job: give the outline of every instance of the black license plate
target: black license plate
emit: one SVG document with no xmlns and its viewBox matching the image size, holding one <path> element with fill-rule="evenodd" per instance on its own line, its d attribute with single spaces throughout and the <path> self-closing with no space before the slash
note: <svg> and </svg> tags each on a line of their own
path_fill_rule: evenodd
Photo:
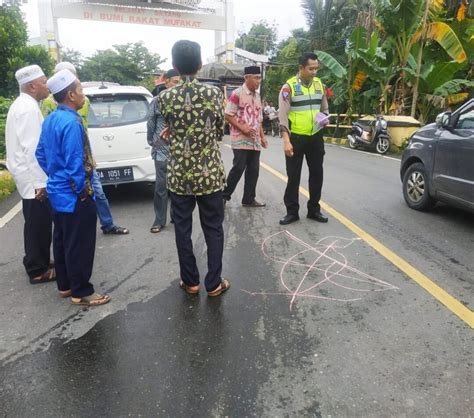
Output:
<svg viewBox="0 0 474 418">
<path fill-rule="evenodd" d="M 97 170 L 100 179 L 102 184 L 107 184 L 125 182 L 134 181 L 133 171 L 133 167 L 119 167 L 117 168 L 105 169 L 101 169 Z"/>
</svg>

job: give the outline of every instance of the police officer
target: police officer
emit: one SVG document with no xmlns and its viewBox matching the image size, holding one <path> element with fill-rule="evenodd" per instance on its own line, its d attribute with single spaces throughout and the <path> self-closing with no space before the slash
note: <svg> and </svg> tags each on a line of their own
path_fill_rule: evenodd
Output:
<svg viewBox="0 0 474 418">
<path fill-rule="evenodd" d="M 309 192 L 310 196 L 307 206 L 307 218 L 324 223 L 328 222 L 328 218 L 321 213 L 319 201 L 320 199 L 323 180 L 323 159 L 325 155 L 322 128 L 328 124 L 328 105 L 324 87 L 320 79 L 315 77 L 319 64 L 316 54 L 308 52 L 303 54 L 299 59 L 299 70 L 297 75 L 289 79 L 282 87 L 279 97 L 279 115 L 281 135 L 283 139 L 288 181 L 284 197 L 284 201 L 287 211 L 286 216 L 280 220 L 280 225 L 286 225 L 299 220 L 299 189 L 303 160 L 305 156 L 309 169 Z"/>
</svg>

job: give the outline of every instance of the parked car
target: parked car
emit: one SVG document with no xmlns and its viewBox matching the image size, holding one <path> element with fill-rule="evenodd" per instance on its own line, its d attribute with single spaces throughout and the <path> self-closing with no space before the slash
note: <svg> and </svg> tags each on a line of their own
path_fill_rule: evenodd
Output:
<svg viewBox="0 0 474 418">
<path fill-rule="evenodd" d="M 433 207 L 438 200 L 467 210 L 474 213 L 474 98 L 452 113 L 448 111 L 437 116 L 436 123 L 429 124 L 415 132 L 403 154 L 400 173 L 403 185 L 403 195 L 409 207 L 418 210 L 427 210 Z"/>
<path fill-rule="evenodd" d="M 146 121 L 149 104 L 152 99 L 151 93 L 143 87 L 133 86 L 123 86 L 104 83 L 96 86 L 83 88 L 91 103 L 88 120 L 89 124 L 88 132 L 94 157 L 97 163 L 97 170 L 103 184 L 115 184 L 146 181 L 155 181 L 155 168 L 150 153 L 150 147 L 147 142 L 147 136 Z"/>
</svg>

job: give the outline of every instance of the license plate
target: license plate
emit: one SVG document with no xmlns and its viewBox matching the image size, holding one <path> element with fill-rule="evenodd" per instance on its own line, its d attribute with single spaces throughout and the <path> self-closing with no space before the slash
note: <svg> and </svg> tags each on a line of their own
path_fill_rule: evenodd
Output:
<svg viewBox="0 0 474 418">
<path fill-rule="evenodd" d="M 107 169 L 103 169 L 97 170 L 100 179 L 102 184 L 116 183 L 134 181 L 133 171 L 133 167 L 117 167 L 119 168 Z"/>
</svg>

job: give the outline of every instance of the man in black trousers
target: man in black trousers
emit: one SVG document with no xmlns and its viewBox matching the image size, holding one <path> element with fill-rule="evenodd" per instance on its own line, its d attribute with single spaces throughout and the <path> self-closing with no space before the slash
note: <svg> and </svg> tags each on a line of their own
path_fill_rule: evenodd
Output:
<svg viewBox="0 0 474 418">
<path fill-rule="evenodd" d="M 59 293 L 61 297 L 71 297 L 71 304 L 93 306 L 102 305 L 111 301 L 109 296 L 95 293 L 90 280 L 92 273 L 95 250 L 97 217 L 91 181 L 94 165 L 89 142 L 82 123 L 82 117 L 76 112 L 84 106 L 85 98 L 80 82 L 71 71 L 65 69 L 58 72 L 48 80 L 48 87 L 59 107 L 45 119 L 36 153 L 38 162 L 48 176 L 46 189 L 52 206 L 55 227 L 53 245 Z"/>
<path fill-rule="evenodd" d="M 323 161 L 325 153 L 322 128 L 328 124 L 328 105 L 324 86 L 321 81 L 316 75 L 319 65 L 317 55 L 313 53 L 304 53 L 299 59 L 299 68 L 298 73 L 284 84 L 279 94 L 279 110 L 280 130 L 283 141 L 288 181 L 284 197 L 287 213 L 280 221 L 280 225 L 286 225 L 299 220 L 299 188 L 303 161 L 305 157 L 309 171 L 309 200 L 307 204 L 307 218 L 315 221 L 324 223 L 328 222 L 328 218 L 321 213 L 320 204 L 321 191 L 323 182 Z"/>
<path fill-rule="evenodd" d="M 16 183 L 17 189 L 22 199 L 22 203 L 24 219 L 24 246 L 25 252 L 23 263 L 31 284 L 35 284 L 54 281 L 56 275 L 54 267 L 50 265 L 50 250 L 52 238 L 52 220 L 51 211 L 45 188 L 47 176 L 38 164 L 35 154 L 35 150 L 39 140 L 43 118 L 39 105 L 39 101 L 46 98 L 49 93 L 44 73 L 38 65 L 32 65 L 18 70 L 15 75 L 20 87 L 20 95 L 13 103 L 8 112 L 6 123 L 6 138 L 7 166 Z"/>
<path fill-rule="evenodd" d="M 221 277 L 224 238 L 223 227 L 224 212 L 222 192 L 225 182 L 225 173 L 218 143 L 223 134 L 223 96 L 221 91 L 216 87 L 201 83 L 194 77 L 202 66 L 200 46 L 195 42 L 184 40 L 176 42 L 172 49 L 172 57 L 173 67 L 180 73 L 181 81 L 176 87 L 163 91 L 158 97 L 156 110 L 161 113 L 167 126 L 161 136 L 169 140 L 169 156 L 167 170 L 168 188 L 170 192 L 181 278 L 180 287 L 189 294 L 198 294 L 200 279 L 191 238 L 194 207 L 198 206 L 201 225 L 207 245 L 208 271 L 205 280 L 205 286 L 209 296 L 218 296 L 230 288 L 230 281 Z"/>
<path fill-rule="evenodd" d="M 234 154 L 233 165 L 228 175 L 226 187 L 223 192 L 224 204 L 229 201 L 245 170 L 244 192 L 241 204 L 245 207 L 264 207 L 266 204 L 256 200 L 256 187 L 259 174 L 259 168 L 261 147 L 266 148 L 268 144 L 263 131 L 262 122 L 263 118 L 261 98 L 258 91 L 261 81 L 260 67 L 256 66 L 244 67 L 244 75 L 245 81 L 243 85 L 232 92 L 227 104 L 225 112 L 226 121 L 230 124 L 231 144 Z"/>
</svg>

